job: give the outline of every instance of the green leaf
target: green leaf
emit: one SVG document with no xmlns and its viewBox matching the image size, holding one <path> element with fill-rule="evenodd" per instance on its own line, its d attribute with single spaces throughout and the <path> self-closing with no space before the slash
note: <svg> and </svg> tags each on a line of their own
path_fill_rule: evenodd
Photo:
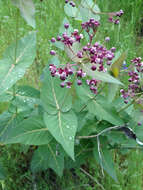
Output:
<svg viewBox="0 0 143 190">
<path fill-rule="evenodd" d="M 76 116 L 72 110 L 68 111 L 70 112 L 63 113 L 59 111 L 58 112 L 58 113 L 54 115 L 50 115 L 45 112 L 44 115 L 44 120 L 47 127 L 50 132 L 55 138 L 62 146 L 69 156 L 73 159 L 74 159 L 74 139 L 77 128 L 77 120 Z"/>
<path fill-rule="evenodd" d="M 65 3 L 64 10 L 65 12 L 68 16 L 73 17 L 77 17 L 79 11 L 78 10 L 76 7 L 72 7 L 68 2 L 66 5 Z"/>
<path fill-rule="evenodd" d="M 95 2 L 92 1 L 94 0 L 82 0 L 81 3 L 83 6 L 90 8 L 92 8 L 95 3 Z"/>
<path fill-rule="evenodd" d="M 80 99 L 85 103 L 86 103 L 91 99 L 95 97 L 95 96 L 90 90 L 89 86 L 84 82 L 83 83 L 81 86 L 78 86 L 75 82 L 75 86 L 77 95 L 79 98 Z"/>
<path fill-rule="evenodd" d="M 100 10 L 98 6 L 96 4 L 94 5 L 92 1 L 92 4 L 89 5 L 88 1 L 84 2 L 86 1 L 84 0 L 80 3 L 82 4 L 79 6 L 80 17 L 82 17 L 82 22 L 86 22 L 87 21 L 91 18 L 94 18 L 96 20 L 100 20 L 100 18 L 99 14 L 95 14 L 94 12 L 100 12 Z"/>
<path fill-rule="evenodd" d="M 106 98 L 99 96 L 98 95 L 95 99 L 95 95 L 88 89 L 87 85 L 83 83 L 83 85 L 82 86 L 78 86 L 76 91 L 78 95 L 79 98 L 84 102 L 87 107 L 89 112 L 95 115 L 100 120 L 105 120 L 115 125 L 122 125 L 125 123 L 120 119 L 119 115 L 111 104 L 108 104 Z"/>
<path fill-rule="evenodd" d="M 123 144 L 127 144 L 127 141 L 129 144 L 129 139 L 127 138 L 123 132 L 119 132 L 118 130 L 114 131 L 116 130 L 111 130 L 113 131 L 109 131 L 111 132 L 109 133 L 104 134 L 106 135 L 111 145 L 115 145 L 119 144 L 119 145 Z"/>
<path fill-rule="evenodd" d="M 35 15 L 35 7 L 32 0 L 12 0 L 12 3 L 17 7 L 20 9 L 21 15 L 26 21 L 27 23 L 28 24 L 34 28 L 36 27 L 35 18 L 34 19 Z"/>
<path fill-rule="evenodd" d="M 83 71 L 87 73 L 87 75 L 98 80 L 105 82 L 118 84 L 122 85 L 122 83 L 118 80 L 107 73 L 103 72 L 95 71 L 93 71 L 89 68 L 92 67 L 88 64 L 82 64 Z"/>
<path fill-rule="evenodd" d="M 49 61 L 49 64 L 53 64 L 58 67 L 59 65 L 60 67 L 60 61 L 58 57 L 59 56 L 54 55 L 56 56 L 52 57 Z"/>
<path fill-rule="evenodd" d="M 34 98 L 29 97 L 17 96 L 19 97 L 15 97 L 11 103 L 11 106 L 15 107 L 15 111 L 17 109 L 18 112 L 22 112 L 30 110 L 32 111 L 33 109 L 33 111 L 38 107 L 39 103 L 39 98 L 38 100 Z"/>
<path fill-rule="evenodd" d="M 61 177 L 63 173 L 64 165 L 64 152 L 60 145 L 58 144 L 54 141 L 52 141 L 46 145 L 40 146 L 38 148 L 34 153 L 33 158 L 32 156 L 31 168 L 32 172 L 38 172 L 42 170 L 47 170 L 45 169 L 51 168 Z"/>
<path fill-rule="evenodd" d="M 7 119 L 5 123 L 2 123 L 5 125 L 0 126 L 3 129 L 0 134 L 0 142 L 7 144 L 20 143 L 30 145 L 40 145 L 49 143 L 51 141 L 52 137 L 49 132 L 47 128 L 45 128 L 45 126 L 41 117 L 37 116 L 34 116 L 30 118 L 26 119 L 22 121 L 17 122 L 17 118 L 16 114 L 14 114 L 9 118 Z"/>
<path fill-rule="evenodd" d="M 21 98 L 25 99 L 24 100 L 28 98 L 29 97 L 32 99 L 39 99 L 40 97 L 40 92 L 36 89 L 30 86 L 19 86 L 17 87 L 16 88 L 16 92 L 15 96 Z M 0 95 L 0 102 L 7 102 L 13 99 L 13 92 L 12 90 L 8 90 L 8 91 Z"/>
<path fill-rule="evenodd" d="M 109 103 L 111 103 L 114 99 L 115 98 L 119 88 L 119 85 L 110 83 L 109 85 L 108 83 L 108 97 L 107 98 Z"/>
<path fill-rule="evenodd" d="M 72 61 L 76 63 L 81 62 L 81 59 L 77 57 L 77 53 L 81 48 L 80 47 L 80 43 L 78 42 L 74 42 L 72 46 L 71 45 L 69 49 L 69 46 L 65 46 L 64 49 L 67 55 L 71 60 Z"/>
<path fill-rule="evenodd" d="M 88 146 L 88 144 L 81 144 L 80 142 L 80 146 L 75 146 L 75 160 L 74 162 L 71 158 L 67 157 L 65 159 L 65 168 L 69 170 L 69 169 L 74 168 L 80 168 L 81 165 L 85 163 L 88 158 L 92 156 L 92 155 L 88 150 L 88 152 L 84 150 L 87 150 Z"/>
<path fill-rule="evenodd" d="M 82 1 L 78 8 L 74 7 L 72 7 L 68 4 L 67 3 L 64 7 L 64 10 L 67 15 L 71 17 L 73 17 L 77 20 L 84 22 L 88 21 L 90 18 L 94 18 L 96 20 L 100 20 L 100 18 L 99 14 L 92 13 L 95 12 L 100 12 L 100 10 L 98 6 L 94 3 L 93 2 L 92 0 L 82 0 Z"/>
<path fill-rule="evenodd" d="M 101 156 L 100 158 L 98 150 L 97 141 L 96 144 L 94 140 L 94 142 L 95 144 L 93 152 L 94 156 L 96 160 L 112 178 L 117 182 L 117 178 L 115 168 L 114 170 L 114 165 L 112 155 L 110 151 L 110 149 L 109 151 L 107 147 L 107 143 L 104 136 L 103 139 L 101 136 L 100 138 L 100 143 L 101 145 L 100 150 Z"/>
<path fill-rule="evenodd" d="M 35 110 L 35 109 L 40 103 L 40 91 L 39 91 L 36 89 L 29 86 L 18 86 L 17 88 L 16 86 L 15 92 L 15 96 L 11 102 L 13 106 L 18 107 L 14 109 L 17 109 L 17 112 L 21 112 L 31 109 Z M 13 96 L 13 92 L 11 91 L 7 91 L 7 93 L 11 94 L 12 98 Z"/>
<path fill-rule="evenodd" d="M 11 93 L 5 92 L 1 94 L 0 97 L 0 102 L 10 102 L 8 101 L 12 100 L 13 97 Z"/>
<path fill-rule="evenodd" d="M 95 115 L 90 113 L 89 111 L 85 116 L 79 118 L 78 116 L 78 120 L 79 122 L 78 129 L 78 135 L 82 136 L 86 136 L 91 134 L 92 133 L 98 132 L 97 131 L 98 125 L 96 124 L 98 121 L 95 116 Z M 82 113 L 84 113 L 83 111 Z"/>
<path fill-rule="evenodd" d="M 18 86 L 16 90 L 16 96 L 21 96 L 35 98 L 39 99 L 40 97 L 40 91 L 30 86 L 24 85 L 20 85 L 22 86 Z"/>
<path fill-rule="evenodd" d="M 56 42 L 51 45 L 53 45 L 58 48 L 64 51 L 64 44 L 62 42 L 58 41 L 56 41 Z"/>
<path fill-rule="evenodd" d="M 60 84 L 61 80 L 55 77 L 52 77 L 49 70 L 49 65 L 47 65 L 44 71 L 44 78 L 41 93 L 41 100 L 44 108 L 48 113 L 53 114 L 57 113 L 59 109 L 60 110 L 63 112 L 66 112 L 70 110 L 72 106 L 72 98 L 70 93 L 69 92 L 70 89 L 66 88 L 61 88 Z"/>
<path fill-rule="evenodd" d="M 17 81 L 23 77 L 25 73 L 27 68 L 33 63 L 36 53 L 36 36 L 35 32 L 31 32 L 33 33 L 30 33 L 20 40 L 18 41 L 17 46 L 15 43 L 8 47 L 4 54 L 4 57 L 1 61 L 0 59 L 0 94 L 4 93 L 7 90 L 14 85 Z"/>
<path fill-rule="evenodd" d="M 131 113 L 131 119 L 129 123 L 129 126 L 135 131 L 136 135 L 140 141 L 143 141 L 143 113 L 140 109 L 136 109 L 134 107 Z M 141 126 L 138 126 L 138 122 L 142 123 L 141 124 Z"/>
<path fill-rule="evenodd" d="M 73 97 L 72 109 L 77 113 L 78 113 L 82 110 L 84 105 L 83 101 L 79 98 L 75 97 L 76 98 Z M 84 110 L 85 112 L 85 109 Z"/>
<path fill-rule="evenodd" d="M 111 107 L 109 106 L 111 105 L 106 106 L 102 104 L 101 104 L 96 100 L 93 99 L 93 100 L 89 102 L 88 107 L 89 112 L 93 113 L 94 114 L 100 119 L 98 120 L 105 120 L 113 124 L 114 125 L 124 125 L 124 123 L 121 118 L 120 118 L 118 113 Z"/>
<path fill-rule="evenodd" d="M 24 116 L 20 114 L 16 115 L 15 113 L 3 112 L 0 116 L 0 122 L 1 120 L 0 125 L 0 143 L 4 143 L 4 141 L 6 141 L 9 137 L 8 138 L 9 130 L 12 129 L 24 119 Z"/>
<path fill-rule="evenodd" d="M 132 106 L 131 114 L 130 112 L 131 116 L 136 123 L 139 122 L 141 122 L 142 124 L 143 120 L 143 113 L 141 109 L 134 109 Z"/>
</svg>

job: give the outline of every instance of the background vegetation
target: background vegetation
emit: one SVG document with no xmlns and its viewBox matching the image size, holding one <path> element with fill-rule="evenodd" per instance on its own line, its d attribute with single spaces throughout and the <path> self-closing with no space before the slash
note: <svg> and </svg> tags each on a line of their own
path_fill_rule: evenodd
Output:
<svg viewBox="0 0 143 190">
<path fill-rule="evenodd" d="M 6 172 L 6 176 L 5 180 L 1 180 L 1 185 L 0 189 L 5 190 L 48 190 L 70 190 L 74 189 L 79 190 L 98 190 L 102 189 L 119 190 L 143 190 L 143 153 L 142 149 L 129 150 L 125 149 L 119 150 L 118 149 L 114 150 L 114 158 L 116 165 L 117 176 L 119 181 L 116 184 L 108 175 L 102 176 L 101 169 L 95 162 L 92 162 L 90 158 L 88 159 L 86 169 L 89 173 L 88 174 L 81 170 L 77 169 L 77 170 L 65 171 L 63 178 L 58 178 L 53 171 L 49 169 L 45 172 L 40 173 L 35 176 L 30 172 L 29 167 L 30 160 L 34 149 L 37 147 L 30 147 L 18 145 L 8 145 L 6 146 L 2 146 L 0 151 L 1 155 L 0 160 L 4 162 L 4 169 Z M 101 37 L 110 36 L 112 45 L 123 51 L 128 51 L 128 58 L 126 61 L 128 65 L 129 60 L 136 56 L 143 56 L 143 13 L 142 15 L 143 8 L 143 4 L 142 0 L 118 0 L 120 1 L 112 0 L 109 1 L 105 0 L 96 0 L 97 3 L 102 11 L 109 12 L 116 11 L 123 9 L 125 13 L 121 20 L 120 28 L 115 30 L 113 29 L 109 30 L 107 19 L 103 15 L 102 17 L 103 29 L 101 26 Z M 23 84 L 29 84 L 39 89 L 38 81 L 42 70 L 50 57 L 49 53 L 51 45 L 50 40 L 53 36 L 57 34 L 62 21 L 65 15 L 64 10 L 64 0 L 54 0 L 50 1 L 46 0 L 41 1 L 39 0 L 35 0 L 36 10 L 36 23 L 37 39 L 38 41 L 36 58 L 35 62 L 27 72 L 24 78 L 18 83 Z M 3 52 L 10 43 L 15 40 L 16 32 L 17 30 L 18 39 L 31 30 L 31 29 L 21 17 L 19 11 L 11 4 L 10 0 L 0 0 L 0 40 L 1 44 L 0 49 L 0 57 L 2 57 Z M 5 103 L 1 103 L 0 108 L 1 113 L 9 106 Z M 76 26 L 75 21 L 70 20 Z M 3 179 L 2 175 L 1 179 Z"/>
</svg>

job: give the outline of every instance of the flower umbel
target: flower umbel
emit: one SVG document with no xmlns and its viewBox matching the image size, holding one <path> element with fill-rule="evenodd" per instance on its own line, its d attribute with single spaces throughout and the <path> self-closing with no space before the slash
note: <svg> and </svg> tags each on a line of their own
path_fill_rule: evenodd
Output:
<svg viewBox="0 0 143 190">
<path fill-rule="evenodd" d="M 75 63 L 67 63 L 60 66 L 62 67 L 58 67 L 53 64 L 49 64 L 49 69 L 52 77 L 59 77 L 62 82 L 61 82 L 60 86 L 63 88 L 65 87 L 70 88 L 73 84 L 72 80 L 74 74 L 76 81 L 76 82 L 78 86 L 82 85 L 82 80 L 86 77 L 89 88 L 94 94 L 97 94 L 97 90 L 98 84 L 99 81 L 94 78 L 88 77 L 86 72 L 87 71 L 83 70 L 83 64 L 88 64 L 92 72 L 98 71 L 99 72 L 105 72 L 107 71 L 107 67 L 112 64 L 112 61 L 114 57 L 114 53 L 116 49 L 115 47 L 111 47 L 111 49 L 107 49 L 106 46 L 94 40 L 95 35 L 100 25 L 99 21 L 97 21 L 93 18 L 90 19 L 90 20 L 81 24 L 81 32 L 77 29 L 74 29 L 70 34 L 66 31 L 69 30 L 69 24 L 67 23 L 64 24 L 65 32 L 61 35 L 51 39 L 51 42 L 54 43 L 59 40 L 64 45 L 65 49 L 72 54 L 72 57 L 68 57 Z M 89 42 L 86 44 L 82 45 L 82 40 L 84 37 L 83 33 L 80 33 L 84 31 L 87 33 L 89 38 Z M 79 49 L 75 51 L 74 46 L 79 43 Z M 51 50 L 50 53 L 52 55 L 56 55 L 57 53 L 53 50 Z M 106 37 L 105 40 L 108 41 L 110 40 L 110 37 Z"/>
</svg>

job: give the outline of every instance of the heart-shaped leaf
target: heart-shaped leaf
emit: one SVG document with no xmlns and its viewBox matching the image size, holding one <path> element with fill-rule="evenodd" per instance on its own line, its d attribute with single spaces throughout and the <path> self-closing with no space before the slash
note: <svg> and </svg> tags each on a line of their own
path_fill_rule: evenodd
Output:
<svg viewBox="0 0 143 190">
<path fill-rule="evenodd" d="M 58 113 L 54 115 L 50 115 L 45 112 L 44 115 L 44 120 L 47 127 L 50 132 L 55 138 L 62 146 L 69 156 L 73 159 L 74 159 L 74 139 L 77 128 L 77 120 L 76 116 L 72 110 L 68 111 L 70 112 L 63 113 L 59 111 L 58 112 Z"/>
<path fill-rule="evenodd" d="M 30 33 L 20 40 L 18 42 L 16 46 L 16 43 L 15 43 L 8 47 L 4 54 L 4 58 L 1 60 L 0 61 L 0 94 L 4 93 L 7 90 L 14 85 L 17 81 L 23 77 L 25 73 L 27 68 L 33 63 L 36 53 L 36 36 L 35 32 L 31 32 L 33 33 Z"/>
<path fill-rule="evenodd" d="M 7 144 L 19 143 L 31 145 L 37 145 L 48 144 L 52 139 L 52 137 L 49 132 L 47 128 L 45 128 L 45 126 L 43 122 L 41 117 L 35 116 L 32 117 L 19 122 L 17 117 L 19 117 L 14 114 L 12 115 L 7 115 L 7 116 L 0 126 L 1 130 L 0 135 L 0 142 Z"/>
</svg>

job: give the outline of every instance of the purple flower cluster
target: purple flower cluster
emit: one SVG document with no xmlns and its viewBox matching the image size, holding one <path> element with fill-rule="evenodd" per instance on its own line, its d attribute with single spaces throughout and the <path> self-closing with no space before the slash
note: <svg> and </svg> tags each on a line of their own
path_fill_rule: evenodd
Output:
<svg viewBox="0 0 143 190">
<path fill-rule="evenodd" d="M 100 24 L 100 23 L 93 18 L 90 19 L 90 20 L 84 23 L 82 23 L 82 29 L 83 29 L 87 32 L 91 31 L 90 30 L 91 28 L 94 32 L 95 33 L 97 29 Z"/>
<path fill-rule="evenodd" d="M 72 68 L 71 67 L 72 65 L 67 64 L 66 67 L 63 68 L 59 67 L 61 68 L 57 68 L 54 64 L 50 64 L 49 67 L 50 73 L 51 71 L 51 76 L 54 77 L 59 77 L 61 81 L 62 81 L 60 85 L 62 88 L 66 86 L 67 88 L 71 88 L 72 82 L 69 80 L 71 80 L 71 76 L 76 73 L 77 81 L 77 85 L 82 85 L 82 83 L 81 79 L 85 77 L 86 75 L 85 71 L 84 73 L 82 69 L 80 69 L 76 71 Z"/>
<path fill-rule="evenodd" d="M 109 14 L 109 22 L 111 22 L 115 24 L 119 24 L 120 22 L 119 17 L 121 17 L 124 13 L 124 11 L 122 10 L 119 11 L 114 13 Z M 114 17 L 115 17 L 115 18 L 114 19 Z"/>
<path fill-rule="evenodd" d="M 81 63 L 89 63 L 89 64 L 91 71 L 93 71 L 106 72 L 107 70 L 106 66 L 112 64 L 112 60 L 114 57 L 114 53 L 116 49 L 117 48 L 113 47 L 110 49 L 108 49 L 103 45 L 98 42 L 93 42 L 93 38 L 96 31 L 100 23 L 91 18 L 89 21 L 81 24 L 82 30 L 84 30 L 88 33 L 90 42 L 84 45 L 80 50 L 75 52 L 73 48 L 73 44 L 78 42 L 79 43 L 80 43 L 82 38 L 83 38 L 83 34 L 79 33 L 79 32 L 76 28 L 69 36 L 67 32 L 67 31 L 69 27 L 69 24 L 64 24 L 65 30 L 66 30 L 61 36 L 57 36 L 57 38 L 52 37 L 51 42 L 54 43 L 58 41 L 62 42 L 69 51 L 73 54 L 75 59 L 73 59 L 78 61 L 73 64 L 69 63 L 62 67 L 57 68 L 54 64 L 50 64 L 49 68 L 51 73 L 52 77 L 59 77 L 61 81 L 61 87 L 65 87 L 70 88 L 72 84 L 71 79 L 72 81 L 72 77 L 73 73 L 75 77 L 77 81 L 77 85 L 82 85 L 82 79 L 87 76 L 86 75 L 86 74 L 82 69 Z M 90 80 L 87 80 L 87 84 L 92 92 L 97 95 L 97 87 L 98 81 L 94 78 Z M 56 55 L 56 51 L 52 50 L 50 52 L 51 55 Z M 109 36 L 106 40 L 110 40 Z M 90 28 L 91 30 L 89 34 L 89 32 Z"/>
<path fill-rule="evenodd" d="M 80 42 L 80 41 L 83 37 L 83 35 L 79 33 L 78 29 L 75 29 L 73 33 L 70 35 L 67 34 L 67 32 L 65 32 L 61 35 L 63 36 L 59 36 L 59 34 L 55 40 L 54 36 L 51 40 L 52 43 L 55 43 L 57 41 L 61 41 L 63 43 L 65 44 L 63 45 L 72 46 L 74 42 Z M 65 29 L 67 30 L 69 28 L 69 24 L 67 23 L 65 24 L 64 25 Z M 52 55 L 56 55 L 55 54 L 54 52 L 53 54 L 53 50 L 51 50 L 52 52 L 49 53 Z"/>
<path fill-rule="evenodd" d="M 97 94 L 97 84 L 100 82 L 95 79 L 92 79 L 90 80 L 85 81 L 88 83 L 86 84 L 90 86 L 90 90 L 95 94 Z"/>
<path fill-rule="evenodd" d="M 111 62 L 114 57 L 114 53 L 115 49 L 113 48 L 112 48 L 109 50 L 106 49 L 106 47 L 97 42 L 95 42 L 92 46 L 91 44 L 88 48 L 88 45 L 83 47 L 83 52 L 82 50 L 83 54 L 85 52 L 88 56 L 90 60 L 91 66 L 91 70 L 95 71 L 96 70 L 98 69 L 98 71 L 104 71 L 105 73 L 106 69 L 104 67 L 105 64 L 104 64 L 106 61 L 107 65 L 111 65 L 112 62 Z"/>
<path fill-rule="evenodd" d="M 75 3 L 73 1 L 65 0 L 66 5 L 68 3 L 73 7 L 75 7 Z"/>
<path fill-rule="evenodd" d="M 138 57 L 132 60 L 130 61 L 135 64 L 136 70 L 141 73 L 143 73 L 143 63 L 141 57 Z"/>
<path fill-rule="evenodd" d="M 127 103 L 128 103 L 129 99 L 129 98 L 133 98 L 136 94 L 137 93 L 141 92 L 140 91 L 140 73 L 143 73 L 143 62 L 141 62 L 141 57 L 138 57 L 130 61 L 135 65 L 135 71 L 132 71 L 134 70 L 128 72 L 129 79 L 128 80 L 129 84 L 128 86 L 128 90 L 124 91 L 126 90 L 122 89 L 120 90 L 121 94 L 121 98 L 122 97 L 124 98 L 124 102 Z"/>
</svg>

